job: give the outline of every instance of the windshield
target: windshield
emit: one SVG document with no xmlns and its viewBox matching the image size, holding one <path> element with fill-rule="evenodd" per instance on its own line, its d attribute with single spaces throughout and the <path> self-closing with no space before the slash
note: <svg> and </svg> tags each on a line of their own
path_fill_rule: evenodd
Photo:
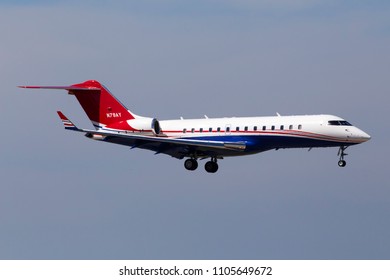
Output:
<svg viewBox="0 0 390 280">
<path fill-rule="evenodd" d="M 328 125 L 339 126 L 351 126 L 353 125 L 348 122 L 349 121 L 341 120 L 330 120 L 329 122 L 328 120 Z"/>
</svg>

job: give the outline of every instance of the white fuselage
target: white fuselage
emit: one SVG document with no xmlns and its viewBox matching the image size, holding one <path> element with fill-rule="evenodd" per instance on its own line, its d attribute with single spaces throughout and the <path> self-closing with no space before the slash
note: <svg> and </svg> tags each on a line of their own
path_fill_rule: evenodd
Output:
<svg viewBox="0 0 390 280">
<path fill-rule="evenodd" d="M 223 156 L 235 156 L 261 152 L 272 149 L 287 148 L 300 148 L 323 147 L 348 146 L 358 144 L 366 141 L 371 138 L 368 134 L 339 117 L 331 115 L 312 115 L 282 116 L 259 117 L 241 117 L 219 118 L 186 119 L 172 120 L 164 120 L 158 121 L 162 131 L 157 137 L 176 139 L 189 139 L 207 141 L 221 141 L 231 143 L 245 143 L 246 147 L 244 151 L 226 151 Z M 127 121 L 137 130 L 130 132 L 142 135 L 153 135 L 152 130 L 142 129 L 137 129 L 134 125 L 134 121 Z M 144 118 L 145 121 L 150 118 Z"/>
<path fill-rule="evenodd" d="M 164 134 L 170 137 L 185 137 L 189 138 L 196 137 L 234 136 L 263 135 L 279 135 L 299 137 L 307 137 L 307 134 L 317 134 L 316 138 L 330 138 L 334 141 L 355 143 L 354 144 L 363 142 L 369 137 L 365 132 L 353 126 L 329 125 L 327 121 L 334 120 L 344 121 L 341 118 L 330 115 L 306 115 L 302 116 L 283 116 L 261 117 L 242 117 L 220 118 L 187 119 L 159 121 Z"/>
<path fill-rule="evenodd" d="M 253 144 L 249 145 L 251 152 L 261 151 L 275 148 L 318 147 L 347 146 L 361 143 L 371 139 L 369 135 L 358 128 L 351 125 L 334 124 L 335 121 L 341 121 L 347 123 L 342 119 L 338 117 L 330 115 L 305 115 L 303 116 L 283 116 L 261 117 L 244 117 L 222 118 L 186 119 L 161 121 L 160 122 L 163 134 L 169 137 L 178 138 L 189 138 L 210 140 L 245 141 Z"/>
</svg>

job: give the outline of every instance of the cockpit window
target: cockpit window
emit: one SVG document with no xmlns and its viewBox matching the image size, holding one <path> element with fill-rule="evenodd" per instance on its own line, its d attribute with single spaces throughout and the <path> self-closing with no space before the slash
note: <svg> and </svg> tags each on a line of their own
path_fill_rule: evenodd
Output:
<svg viewBox="0 0 390 280">
<path fill-rule="evenodd" d="M 348 122 L 349 121 L 342 120 L 332 120 L 328 121 L 329 126 L 330 125 L 337 126 L 351 126 L 353 125 Z"/>
<path fill-rule="evenodd" d="M 352 126 L 352 124 L 351 124 L 347 121 L 340 121 L 340 124 L 344 126 Z"/>
</svg>

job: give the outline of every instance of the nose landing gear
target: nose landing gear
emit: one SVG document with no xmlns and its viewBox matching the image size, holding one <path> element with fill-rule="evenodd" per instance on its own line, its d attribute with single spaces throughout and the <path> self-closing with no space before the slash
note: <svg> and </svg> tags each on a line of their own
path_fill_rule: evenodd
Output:
<svg viewBox="0 0 390 280">
<path fill-rule="evenodd" d="M 339 158 L 340 157 L 338 162 L 338 166 L 341 167 L 345 167 L 346 165 L 346 161 L 344 160 L 344 156 L 346 156 L 345 149 L 346 151 L 347 146 L 340 146 L 338 153 Z"/>
</svg>

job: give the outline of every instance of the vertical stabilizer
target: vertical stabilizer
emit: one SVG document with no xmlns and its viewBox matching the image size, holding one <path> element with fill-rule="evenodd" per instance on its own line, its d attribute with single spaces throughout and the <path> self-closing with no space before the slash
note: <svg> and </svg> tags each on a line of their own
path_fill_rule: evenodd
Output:
<svg viewBox="0 0 390 280">
<path fill-rule="evenodd" d="M 89 80 L 79 84 L 75 84 L 68 88 L 69 94 L 74 95 L 77 99 L 91 121 L 95 127 L 107 126 L 111 124 L 135 118 L 135 115 L 133 114 L 118 100 L 102 85 L 97 81 L 93 80 Z"/>
</svg>

